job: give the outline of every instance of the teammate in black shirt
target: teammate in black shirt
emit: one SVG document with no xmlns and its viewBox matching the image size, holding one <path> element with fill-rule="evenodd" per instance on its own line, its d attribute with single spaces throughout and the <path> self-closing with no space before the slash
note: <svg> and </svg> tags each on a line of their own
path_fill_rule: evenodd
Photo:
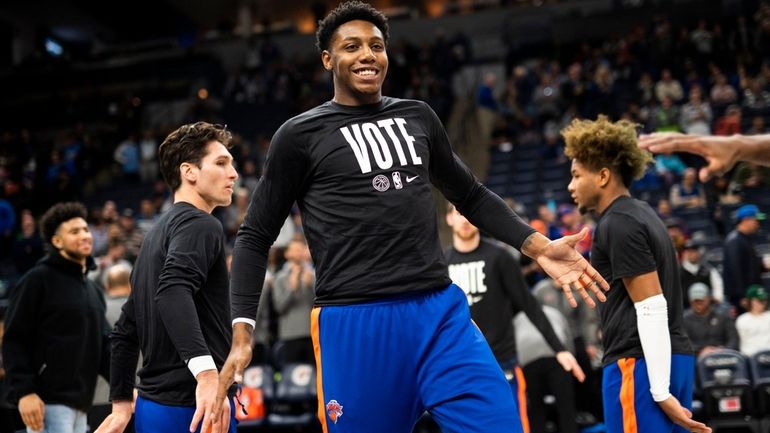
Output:
<svg viewBox="0 0 770 433">
<path fill-rule="evenodd" d="M 572 161 L 572 180 L 567 188 L 582 211 L 595 211 L 601 216 L 595 231 L 591 257 L 592 263 L 611 284 L 606 303 L 599 309 L 604 348 L 603 391 L 605 422 L 610 433 L 636 430 L 645 432 L 710 431 L 704 424 L 691 419 L 691 412 L 683 406 L 691 406 L 694 368 L 694 357 L 682 325 L 682 296 L 676 253 L 663 223 L 648 204 L 630 197 L 628 189 L 632 181 L 642 175 L 652 157 L 638 147 L 635 125 L 626 121 L 612 123 L 603 115 L 596 121 L 574 120 L 562 133 L 566 141 L 565 153 Z"/>
<path fill-rule="evenodd" d="M 136 405 L 135 427 L 138 433 L 148 432 L 208 431 L 213 422 L 213 432 L 235 432 L 235 421 L 227 397 L 216 408 L 221 412 L 213 412 L 214 401 L 217 397 L 218 369 L 224 362 L 230 342 L 228 276 L 225 257 L 223 227 L 210 213 L 215 207 L 229 205 L 237 177 L 228 148 L 231 135 L 221 127 L 201 122 L 180 127 L 169 135 L 159 148 L 161 172 L 174 194 L 174 205 L 148 232 L 140 249 L 131 277 L 132 292 L 112 333 L 111 392 L 113 411 L 100 427 L 97 433 L 121 433 L 130 419 L 135 370 L 139 349 L 143 356 Z"/>
<path fill-rule="evenodd" d="M 471 324 L 464 294 L 449 280 L 437 234 L 437 222 L 430 184 L 436 186 L 459 210 L 478 226 L 537 260 L 563 287 L 574 305 L 571 284 L 592 305 L 584 285 L 604 299 L 599 286 L 607 284 L 574 249 L 574 242 L 563 240 L 551 242 L 521 221 L 500 198 L 484 188 L 453 153 L 442 125 L 433 111 L 423 102 L 382 97 L 381 88 L 388 69 L 386 17 L 368 5 L 357 1 L 341 4 L 319 23 L 317 35 L 323 66 L 334 75 L 334 99 L 287 121 L 274 135 L 260 180 L 234 245 L 231 284 L 233 347 L 220 376 L 220 397 L 251 359 L 251 338 L 269 249 L 293 203 L 297 202 L 303 216 L 304 231 L 317 269 L 316 302 L 311 324 L 318 370 L 319 418 L 326 430 L 375 433 L 408 431 L 425 408 L 431 411 L 446 432 L 509 431 L 516 423 L 508 414 L 515 406 L 506 382 L 481 334 Z"/>
<path fill-rule="evenodd" d="M 450 278 L 463 289 L 466 295 L 472 318 L 484 335 L 509 382 L 520 409 L 522 425 L 527 425 L 526 398 L 522 398 L 525 387 L 523 372 L 518 363 L 513 318 L 520 311 L 524 312 L 556 354 L 556 358 L 565 370 L 572 373 L 581 383 L 586 376 L 574 357 L 560 342 L 539 303 L 529 291 L 519 266 L 511 253 L 500 246 L 481 238 L 479 230 L 449 204 L 446 219 L 453 232 L 453 245 L 444 251 L 448 264 Z"/>
</svg>

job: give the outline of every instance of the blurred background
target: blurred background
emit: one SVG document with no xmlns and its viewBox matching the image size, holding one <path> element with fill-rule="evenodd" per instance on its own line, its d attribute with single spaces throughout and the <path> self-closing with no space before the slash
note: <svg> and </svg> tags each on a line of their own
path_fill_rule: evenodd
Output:
<svg viewBox="0 0 770 433">
<path fill-rule="evenodd" d="M 227 125 L 235 135 L 233 151 L 240 177 L 232 206 L 215 211 L 232 242 L 260 173 L 272 134 L 286 119 L 332 98 L 331 75 L 322 68 L 314 43 L 315 23 L 338 4 L 332 1 L 268 0 L 135 0 L 131 2 L 99 2 L 83 0 L 6 0 L 0 3 L 0 308 L 18 278 L 45 253 L 35 221 L 53 203 L 77 199 L 87 204 L 100 273 L 117 263 L 132 264 L 144 234 L 170 203 L 170 193 L 157 172 L 157 145 L 180 124 L 203 120 Z M 387 0 L 370 2 L 390 17 L 389 72 L 383 94 L 426 101 L 442 119 L 456 150 L 483 182 L 552 239 L 594 223 L 590 215 L 576 214 L 566 190 L 570 172 L 559 131 L 574 117 L 594 118 L 600 114 L 637 121 L 640 133 L 667 131 L 730 135 L 767 133 L 770 122 L 770 5 L 758 0 Z M 658 210 L 683 258 L 687 249 L 698 251 L 697 261 L 723 275 L 725 237 L 736 228 L 735 210 L 746 204 L 756 205 L 761 213 L 770 211 L 770 169 L 744 162 L 723 177 L 701 184 L 692 175 L 705 161 L 691 155 L 660 156 L 631 190 Z M 262 418 L 251 423 L 265 428 L 313 429 L 314 398 L 268 402 L 279 384 L 274 383 L 265 397 Z M 266 311 L 262 362 L 268 379 L 282 378 L 276 311 Z M 301 216 L 295 208 L 272 252 L 272 270 L 281 268 L 288 243 L 302 233 Z M 601 424 L 601 408 L 589 392 L 579 408 L 579 425 L 587 431 Z M 763 219 L 754 235 L 756 251 L 770 271 L 770 223 Z M 725 297 L 734 282 L 724 281 L 713 303 L 734 318 L 743 308 Z M 524 260 L 527 280 L 533 287 L 544 277 Z M 770 276 L 766 271 L 760 283 L 770 289 Z M 443 224 L 442 240 L 447 244 L 450 235 Z"/>
</svg>

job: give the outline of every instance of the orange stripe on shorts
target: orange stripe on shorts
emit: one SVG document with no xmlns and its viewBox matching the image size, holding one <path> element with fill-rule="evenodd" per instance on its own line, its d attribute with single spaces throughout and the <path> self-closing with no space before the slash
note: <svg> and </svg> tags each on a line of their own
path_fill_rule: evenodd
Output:
<svg viewBox="0 0 770 433">
<path fill-rule="evenodd" d="M 522 426 L 523 433 L 530 433 L 530 426 L 527 413 L 526 386 L 526 381 L 522 370 L 518 365 L 515 369 L 515 374 L 518 385 L 518 398 L 519 414 Z"/>
<path fill-rule="evenodd" d="M 326 419 L 326 415 L 322 381 L 322 373 L 321 352 L 319 326 L 319 318 L 321 307 L 314 307 L 311 312 L 311 333 L 317 370 L 317 387 L 318 409 L 317 415 L 322 427 L 323 433 L 328 433 L 328 429 Z"/>
<path fill-rule="evenodd" d="M 634 384 L 634 376 L 635 358 L 624 358 L 617 361 L 622 377 L 620 393 L 620 401 L 622 410 L 623 426 L 624 433 L 637 433 L 637 423 L 634 400 L 635 399 Z"/>
</svg>

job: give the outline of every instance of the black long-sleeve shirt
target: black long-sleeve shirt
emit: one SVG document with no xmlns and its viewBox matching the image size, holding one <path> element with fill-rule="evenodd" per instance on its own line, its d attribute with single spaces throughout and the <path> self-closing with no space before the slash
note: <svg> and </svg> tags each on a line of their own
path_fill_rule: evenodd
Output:
<svg viewBox="0 0 770 433">
<path fill-rule="evenodd" d="M 111 335 L 112 345 L 111 400 L 131 399 L 138 353 L 141 348 L 144 363 L 138 373 L 140 378 L 139 393 L 142 397 L 162 404 L 190 406 L 195 404 L 196 381 L 185 362 L 194 357 L 211 355 L 220 369 L 229 351 L 231 336 L 229 309 L 228 275 L 225 257 L 223 228 L 218 220 L 188 203 L 178 202 L 148 231 L 140 250 L 131 277 L 132 292 Z"/>
<path fill-rule="evenodd" d="M 545 339 L 554 352 L 560 352 L 566 350 L 556 335 L 539 303 L 529 291 L 519 265 L 510 253 L 501 247 L 482 239 L 479 246 L 471 252 L 463 253 L 451 247 L 446 250 L 445 254 L 449 267 L 449 274 L 454 283 L 461 287 L 467 296 L 472 318 L 484 335 L 498 361 L 505 362 L 517 356 L 513 318 L 519 311 L 523 311 Z"/>
<path fill-rule="evenodd" d="M 315 305 L 344 305 L 416 291 L 434 289 L 450 283 L 438 238 L 436 212 L 430 184 L 437 187 L 470 221 L 499 239 L 518 248 L 534 231 L 516 216 L 500 198 L 483 187 L 452 151 L 445 130 L 435 113 L 423 102 L 385 97 L 376 104 L 351 107 L 328 102 L 287 121 L 276 133 L 267 156 L 264 174 L 260 180 L 243 223 L 237 235 L 233 257 L 231 288 L 233 318 L 254 319 L 263 282 L 268 251 L 292 205 L 296 200 L 302 213 L 304 229 L 317 270 Z"/>
</svg>

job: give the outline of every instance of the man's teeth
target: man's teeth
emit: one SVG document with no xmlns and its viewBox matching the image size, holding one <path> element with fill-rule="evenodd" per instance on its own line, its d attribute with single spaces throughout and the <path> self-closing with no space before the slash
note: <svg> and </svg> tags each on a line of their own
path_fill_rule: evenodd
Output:
<svg viewBox="0 0 770 433">
<path fill-rule="evenodd" d="M 357 75 L 366 76 L 372 76 L 376 74 L 376 72 L 375 70 L 367 69 L 365 70 L 360 70 L 356 72 Z"/>
</svg>

